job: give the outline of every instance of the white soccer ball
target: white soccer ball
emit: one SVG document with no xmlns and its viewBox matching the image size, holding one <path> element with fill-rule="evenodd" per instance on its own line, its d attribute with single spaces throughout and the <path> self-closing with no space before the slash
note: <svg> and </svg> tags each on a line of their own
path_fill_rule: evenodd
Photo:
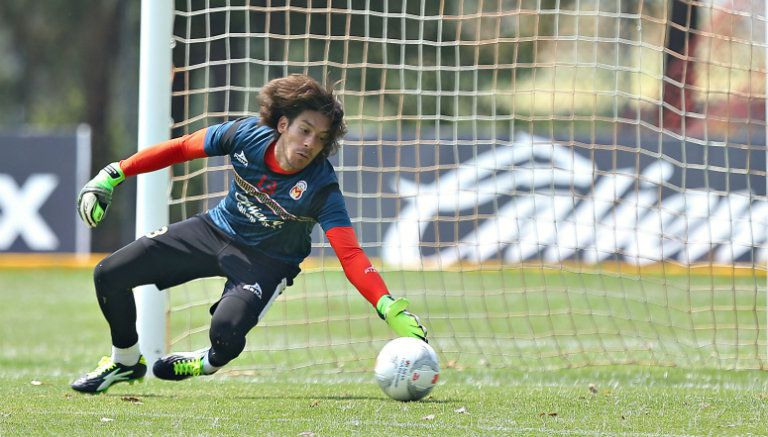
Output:
<svg viewBox="0 0 768 437">
<path fill-rule="evenodd" d="M 409 337 L 402 337 L 390 341 L 382 348 L 377 357 L 375 367 L 375 374 L 377 382 L 385 394 L 398 401 L 413 401 L 421 399 L 431 392 L 438 380 L 440 371 L 438 359 L 434 349 L 424 341 Z"/>
</svg>

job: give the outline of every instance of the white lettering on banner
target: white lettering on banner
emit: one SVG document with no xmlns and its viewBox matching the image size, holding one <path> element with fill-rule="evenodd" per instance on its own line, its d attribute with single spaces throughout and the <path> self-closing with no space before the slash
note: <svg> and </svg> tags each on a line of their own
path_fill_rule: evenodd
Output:
<svg viewBox="0 0 768 437">
<path fill-rule="evenodd" d="M 0 251 L 9 248 L 18 237 L 22 237 L 31 250 L 54 250 L 59 246 L 59 241 L 48 225 L 39 214 L 39 210 L 57 186 L 58 179 L 55 174 L 31 174 L 22 187 L 19 187 L 11 176 L 6 174 L 0 174 Z"/>
<path fill-rule="evenodd" d="M 616 169 L 613 173 L 598 175 L 592 161 L 575 152 L 573 148 L 548 143 L 542 138 L 521 135 L 512 146 L 498 147 L 459 164 L 456 169 L 443 173 L 433 183 L 419 184 L 399 178 L 395 190 L 404 202 L 399 215 L 383 237 L 382 256 L 385 262 L 410 268 L 428 265 L 450 266 L 464 259 L 477 262 L 492 258 L 500 258 L 507 262 L 518 262 L 539 257 L 548 262 L 557 262 L 576 257 L 588 262 L 599 262 L 619 254 L 626 262 L 640 265 L 671 259 L 686 264 L 705 259 L 720 263 L 731 263 L 746 254 L 761 263 L 768 253 L 763 247 L 768 240 L 768 232 L 764 217 L 768 217 L 768 203 L 755 200 L 749 191 L 737 191 L 726 193 L 712 192 L 701 189 L 687 189 L 661 199 L 661 187 L 674 175 L 674 165 L 661 160 L 643 169 L 639 177 L 633 167 Z M 420 245 L 427 227 L 441 214 L 454 215 L 494 201 L 502 196 L 513 198 L 500 206 L 495 216 L 477 220 L 476 227 L 454 242 L 443 242 L 434 255 L 422 255 Z"/>
<path fill-rule="evenodd" d="M 723 197 L 714 209 L 712 209 L 708 217 L 701 221 L 701 225 L 696 229 L 689 231 L 687 239 L 686 250 L 681 261 L 686 262 L 693 262 L 703 257 L 714 248 L 723 243 L 730 241 L 731 234 L 734 229 L 732 221 L 742 217 L 745 209 L 749 207 L 750 200 L 747 196 L 739 195 L 745 193 L 736 193 L 736 196 L 731 196 Z"/>
<path fill-rule="evenodd" d="M 640 189 L 638 193 L 627 193 L 636 178 L 631 169 L 620 169 L 614 174 L 606 175 L 599 179 L 590 196 L 580 202 L 568 217 L 561 221 L 557 220 L 557 240 L 544 253 L 544 260 L 556 262 L 569 258 L 579 250 L 584 250 L 584 260 L 588 262 L 596 262 L 610 255 L 618 245 L 628 244 L 634 238 L 632 229 L 627 228 L 627 224 L 631 224 L 637 221 L 632 215 L 649 210 L 657 199 L 656 187 L 672 176 L 673 168 L 671 164 L 661 161 L 648 166 L 643 172 L 640 179 Z"/>
<path fill-rule="evenodd" d="M 476 159 L 460 164 L 457 170 L 442 174 L 438 180 L 430 184 L 419 185 L 399 178 L 399 186 L 395 188 L 405 203 L 397 220 L 388 229 L 383 240 L 382 256 L 385 260 L 408 266 L 419 266 L 422 260 L 419 247 L 422 233 L 440 211 L 455 211 L 468 208 L 488 202 L 503 194 L 523 197 L 516 191 L 518 186 L 532 186 L 558 184 L 588 185 L 592 179 L 592 162 L 560 146 L 538 144 L 533 148 L 534 138 L 526 137 L 513 147 L 498 148 L 480 155 Z M 477 244 L 460 244 L 459 252 L 475 250 Z M 547 164 L 536 163 L 533 159 L 546 160 Z M 508 170 L 512 168 L 515 170 L 497 174 L 497 170 Z M 516 167 L 522 163 L 528 163 L 527 167 Z M 495 239 L 497 247 L 501 240 Z"/>
<path fill-rule="evenodd" d="M 768 223 L 765 222 L 768 217 L 768 203 L 765 202 L 748 206 L 748 211 L 744 211 L 741 217 L 736 218 L 732 226 L 733 230 L 730 235 L 730 240 L 722 243 L 714 252 L 714 258 L 715 262 L 724 263 L 730 260 L 737 258 L 750 250 L 754 247 L 760 247 L 759 251 L 756 255 L 757 259 L 762 260 L 768 259 L 768 248 L 765 243 L 768 239 Z M 753 221 L 752 218 L 761 218 L 757 221 Z M 746 193 L 738 193 L 746 197 Z"/>
</svg>

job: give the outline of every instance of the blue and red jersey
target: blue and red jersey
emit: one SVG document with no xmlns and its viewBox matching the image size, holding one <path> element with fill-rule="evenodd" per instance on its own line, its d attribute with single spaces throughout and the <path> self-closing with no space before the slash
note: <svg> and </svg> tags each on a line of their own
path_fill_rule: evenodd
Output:
<svg viewBox="0 0 768 437">
<path fill-rule="evenodd" d="M 228 194 L 219 204 L 208 212 L 214 223 L 237 241 L 256 248 L 279 260 L 296 265 L 309 255 L 311 247 L 310 235 L 315 223 L 319 223 L 325 232 L 335 227 L 350 227 L 351 223 L 334 169 L 328 160 L 318 157 L 304 169 L 294 174 L 279 173 L 270 169 L 264 157 L 276 139 L 276 133 L 272 128 L 260 125 L 257 117 L 251 117 L 212 126 L 207 129 L 204 142 L 204 150 L 207 156 L 229 155 L 234 173 Z"/>
</svg>

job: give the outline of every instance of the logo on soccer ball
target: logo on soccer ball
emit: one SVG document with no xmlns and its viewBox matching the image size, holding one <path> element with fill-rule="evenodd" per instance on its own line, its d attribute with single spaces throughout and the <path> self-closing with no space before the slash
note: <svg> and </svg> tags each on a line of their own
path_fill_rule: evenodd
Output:
<svg viewBox="0 0 768 437">
<path fill-rule="evenodd" d="M 439 378 L 440 369 L 438 359 L 433 348 L 421 340 L 409 337 L 401 337 L 390 341 L 382 348 L 377 357 L 374 371 L 377 383 L 385 394 L 396 400 L 403 401 L 415 401 L 423 398 L 431 392 Z"/>
<path fill-rule="evenodd" d="M 296 183 L 291 189 L 289 193 L 290 197 L 295 200 L 299 200 L 300 199 L 307 188 L 307 183 L 303 180 L 301 180 Z"/>
</svg>

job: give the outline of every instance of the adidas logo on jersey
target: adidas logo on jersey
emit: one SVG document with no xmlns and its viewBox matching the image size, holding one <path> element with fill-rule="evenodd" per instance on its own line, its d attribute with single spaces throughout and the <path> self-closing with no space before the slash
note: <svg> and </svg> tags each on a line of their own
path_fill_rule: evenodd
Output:
<svg viewBox="0 0 768 437">
<path fill-rule="evenodd" d="M 240 151 L 242 152 L 236 153 L 233 155 L 236 160 L 245 166 L 249 165 L 248 164 L 248 161 L 245 155 L 244 151 Z"/>
</svg>

